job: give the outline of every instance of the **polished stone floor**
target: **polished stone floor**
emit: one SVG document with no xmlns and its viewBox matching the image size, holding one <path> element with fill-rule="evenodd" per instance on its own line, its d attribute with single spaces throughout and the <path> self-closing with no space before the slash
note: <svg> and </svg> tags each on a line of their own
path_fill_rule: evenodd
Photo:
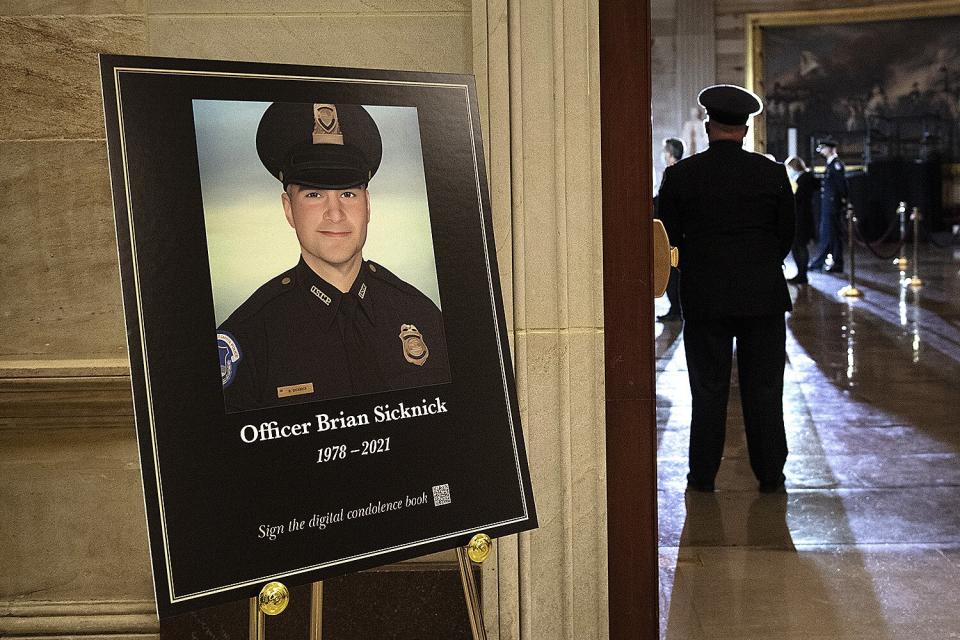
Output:
<svg viewBox="0 0 960 640">
<path fill-rule="evenodd" d="M 960 638 L 960 245 L 943 249 L 929 245 L 920 247 L 919 274 L 925 285 L 917 290 L 900 286 L 900 272 L 887 260 L 859 255 L 857 270 L 865 298 L 849 301 L 836 295 L 846 280 L 829 274 L 811 274 L 809 286 L 791 287 L 796 309 L 788 317 L 784 402 L 789 448 L 786 495 L 760 495 L 748 466 L 736 377 L 731 394 L 726 449 L 714 494 L 684 494 L 690 401 L 680 324 L 657 324 L 657 365 L 661 638 L 673 640 L 841 640 L 930 639 Z M 667 303 L 657 300 L 657 313 L 665 313 Z"/>
</svg>

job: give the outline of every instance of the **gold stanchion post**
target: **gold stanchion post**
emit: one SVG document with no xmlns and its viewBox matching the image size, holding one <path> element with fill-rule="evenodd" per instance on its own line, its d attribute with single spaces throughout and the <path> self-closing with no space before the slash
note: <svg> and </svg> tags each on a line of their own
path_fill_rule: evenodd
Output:
<svg viewBox="0 0 960 640">
<path fill-rule="evenodd" d="M 249 640 L 265 640 L 265 617 L 259 606 L 259 597 L 250 598 L 249 609 Z"/>
<path fill-rule="evenodd" d="M 920 213 L 917 207 L 912 208 L 911 218 L 913 221 L 913 275 L 909 282 L 910 287 L 915 289 L 923 287 L 923 281 L 919 278 L 918 271 L 918 250 Z"/>
<path fill-rule="evenodd" d="M 480 564 L 487 559 L 492 549 L 492 540 L 487 534 L 476 534 L 466 548 L 460 547 L 456 550 L 472 634 L 473 640 L 487 640 L 479 597 L 478 588 L 472 572 L 472 566 L 471 561 Z"/>
<path fill-rule="evenodd" d="M 844 297 L 851 298 L 856 298 L 863 297 L 863 292 L 856 287 L 855 272 L 855 246 L 854 235 L 856 219 L 852 203 L 847 202 L 848 243 L 849 284 L 841 289 L 838 294 Z"/>
<path fill-rule="evenodd" d="M 908 260 L 906 256 L 906 202 L 900 201 L 897 210 L 899 218 L 900 238 L 901 248 L 899 257 L 893 260 L 893 264 L 903 271 L 908 264 Z"/>
<path fill-rule="evenodd" d="M 310 640 L 321 640 L 322 636 L 322 611 L 323 589 L 323 583 L 319 581 L 312 584 L 311 595 L 310 632 Z"/>
</svg>

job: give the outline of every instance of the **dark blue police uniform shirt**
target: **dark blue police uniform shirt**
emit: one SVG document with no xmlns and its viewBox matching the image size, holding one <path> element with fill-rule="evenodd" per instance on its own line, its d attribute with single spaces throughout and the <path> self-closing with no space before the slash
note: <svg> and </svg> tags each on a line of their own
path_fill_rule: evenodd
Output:
<svg viewBox="0 0 960 640">
<path fill-rule="evenodd" d="M 313 272 L 302 259 L 296 266 L 265 283 L 218 328 L 225 402 L 228 412 L 445 383 L 450 381 L 447 351 L 440 309 L 427 296 L 380 265 L 366 260 L 350 290 L 344 294 Z"/>
<path fill-rule="evenodd" d="M 824 175 L 821 182 L 821 206 L 836 208 L 840 206 L 840 200 L 847 198 L 847 183 L 845 175 L 845 168 L 839 158 L 835 158 L 827 164 Z"/>
</svg>

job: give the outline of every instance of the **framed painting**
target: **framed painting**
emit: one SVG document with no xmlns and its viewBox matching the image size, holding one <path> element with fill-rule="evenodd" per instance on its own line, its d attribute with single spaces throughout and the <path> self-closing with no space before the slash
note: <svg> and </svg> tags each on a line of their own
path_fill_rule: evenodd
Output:
<svg viewBox="0 0 960 640">
<path fill-rule="evenodd" d="M 960 4 L 953 2 L 927 2 L 832 10 L 748 14 L 746 18 L 747 51 L 746 84 L 765 100 L 764 116 L 754 121 L 755 148 L 772 154 L 781 160 L 788 155 L 798 155 L 811 162 L 816 138 L 830 135 L 840 143 L 839 152 L 850 168 L 884 160 L 955 160 L 958 156 L 960 112 Z"/>
</svg>

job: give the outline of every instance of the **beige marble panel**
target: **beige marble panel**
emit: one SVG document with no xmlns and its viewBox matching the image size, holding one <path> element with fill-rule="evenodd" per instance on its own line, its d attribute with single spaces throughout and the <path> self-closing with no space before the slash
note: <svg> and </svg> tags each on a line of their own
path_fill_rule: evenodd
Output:
<svg viewBox="0 0 960 640">
<path fill-rule="evenodd" d="M 600 166 L 599 128 L 581 126 L 586 122 L 596 122 L 599 111 L 599 94 L 589 91 L 594 69 L 593 56 L 568 56 L 563 60 L 564 90 L 562 105 L 564 157 L 564 195 L 565 235 L 562 246 L 566 293 L 562 310 L 561 326 L 575 328 L 602 326 L 602 215 L 600 186 L 590 166 Z M 564 29 L 565 47 L 574 50 L 590 51 L 595 44 L 593 31 L 586 29 Z M 566 7 L 564 21 L 579 24 L 590 21 L 573 7 Z"/>
<path fill-rule="evenodd" d="M 485 574 L 497 578 L 496 607 L 498 640 L 531 640 L 541 638 L 607 638 L 605 495 L 603 420 L 602 251 L 600 234 L 598 121 L 591 116 L 598 112 L 598 22 L 595 3 L 566 3 L 550 1 L 475 0 L 474 5 L 475 39 L 474 58 L 479 80 L 484 123 L 501 123 L 488 142 L 493 199 L 509 208 L 510 220 L 496 223 L 497 240 L 511 239 L 515 361 L 520 402 L 540 526 L 501 547 L 497 571 Z"/>
<path fill-rule="evenodd" d="M 474 70 L 477 80 L 486 163 L 500 278 L 508 329 L 516 327 L 514 303 L 513 204 L 513 172 L 511 160 L 512 135 L 511 128 L 511 102 L 509 92 L 510 62 L 506 55 L 488 55 L 488 48 L 506 52 L 508 45 L 508 30 L 503 27 L 507 19 L 506 0 L 497 0 L 488 6 L 478 6 L 472 14 L 474 23 L 474 46 L 473 50 Z"/>
<path fill-rule="evenodd" d="M 741 15 L 718 15 L 715 21 L 717 30 L 744 30 L 744 17 Z"/>
<path fill-rule="evenodd" d="M 338 66 L 388 68 L 425 71 L 469 73 L 471 69 L 471 20 L 469 14 L 391 14 L 384 16 L 281 16 L 273 15 L 251 16 L 208 15 L 188 16 L 149 16 L 147 21 L 149 54 L 154 55 Z"/>
<path fill-rule="evenodd" d="M 13 427 L 25 429 L 51 427 L 60 429 L 113 425 L 127 426 L 133 431 L 133 410 L 129 376 L 101 377 L 67 375 L 59 377 L 21 377 L 0 375 L 0 429 Z M 0 369 L 0 374 L 8 373 Z"/>
<path fill-rule="evenodd" d="M 0 530 L 0 601 L 27 597 L 52 601 L 100 600 L 152 600 L 153 594 L 136 440 L 131 429 L 97 429 L 85 430 L 0 431 L 0 517 L 4 523 Z"/>
<path fill-rule="evenodd" d="M 470 0 L 274 0 L 268 3 L 258 0 L 146 0 L 148 14 L 288 14 L 381 13 L 446 12 L 470 12 Z"/>
<path fill-rule="evenodd" d="M 737 84 L 742 86 L 745 82 L 745 74 L 744 70 L 745 64 L 743 55 L 718 55 L 716 61 L 717 71 L 717 83 Z"/>
<path fill-rule="evenodd" d="M 586 640 L 606 637 L 606 591 L 607 562 L 605 440 L 603 404 L 603 376 L 602 341 L 595 330 L 574 331 L 564 335 L 566 384 L 561 385 L 568 418 L 570 457 L 570 505 L 569 560 L 572 577 L 572 597 L 576 605 L 572 610 L 573 638 Z"/>
<path fill-rule="evenodd" d="M 529 625 L 532 635 L 523 628 L 521 638 L 571 638 L 572 594 L 570 580 L 571 560 L 567 549 L 570 539 L 570 464 L 567 413 L 564 403 L 566 390 L 561 377 L 561 362 L 566 356 L 564 343 L 559 332 L 528 332 L 517 340 L 517 366 L 524 371 L 526 382 L 523 393 L 527 402 L 524 422 L 530 467 L 539 520 L 539 529 L 521 536 L 522 543 L 525 539 L 531 561 L 522 562 L 522 578 L 531 606 L 521 612 L 522 624 Z"/>
<path fill-rule="evenodd" d="M 572 638 L 585 639 L 606 637 L 606 568 L 605 447 L 603 414 L 598 412 L 602 391 L 602 363 L 596 330 L 571 332 L 534 331 L 518 336 L 518 365 L 525 373 L 526 427 L 529 456 L 540 523 L 540 529 L 524 535 L 533 561 L 524 566 L 532 606 L 524 611 L 534 632 L 530 637 Z"/>
<path fill-rule="evenodd" d="M 716 51 L 717 55 L 734 55 L 745 56 L 745 40 L 718 40 L 716 43 Z"/>
<path fill-rule="evenodd" d="M 142 14 L 144 9 L 144 0 L 7 0 L 0 4 L 0 15 L 30 15 L 34 16 L 47 15 L 67 16 L 84 15 Z"/>
<path fill-rule="evenodd" d="M 676 7 L 675 9 L 676 0 L 651 0 L 651 18 L 654 20 L 672 20 L 675 16 Z"/>
<path fill-rule="evenodd" d="M 0 16 L 0 96 L 0 140 L 104 138 L 103 118 L 97 52 L 132 54 L 143 54 L 144 36 L 144 20 L 138 16 Z"/>
<path fill-rule="evenodd" d="M 550 3 L 530 3 L 519 6 L 523 31 L 518 53 L 521 75 L 531 80 L 524 83 L 519 99 L 521 111 L 520 150 L 514 153 L 514 164 L 522 164 L 520 209 L 515 211 L 515 250 L 523 253 L 522 266 L 516 265 L 525 287 L 517 293 L 523 296 L 523 327 L 527 329 L 552 328 L 561 326 L 561 299 L 567 295 L 565 265 L 561 265 L 560 243 L 566 231 L 566 208 L 564 204 L 564 166 L 557 166 L 557 144 L 563 144 L 562 120 L 558 120 L 557 100 L 562 99 L 563 87 L 555 82 L 554 37 L 551 9 L 541 5 Z M 517 225 L 525 228 L 521 239 L 517 232 Z"/>
<path fill-rule="evenodd" d="M 0 315 L 3 319 L 0 344 L 0 357 L 18 356 L 23 360 L 44 355 L 57 358 L 126 357 L 116 246 L 105 146 L 101 140 L 72 142 L 0 142 L 0 207 L 5 219 L 0 228 L 0 291 Z"/>
<path fill-rule="evenodd" d="M 133 600 L 121 598 L 117 600 L 91 601 L 53 601 L 26 599 L 7 601 L 0 600 L 0 637 L 24 640 L 74 640 L 80 638 L 84 640 L 159 640 L 159 623 L 156 612 L 156 606 L 153 600 Z M 44 594 L 35 594 L 41 598 Z"/>
</svg>

